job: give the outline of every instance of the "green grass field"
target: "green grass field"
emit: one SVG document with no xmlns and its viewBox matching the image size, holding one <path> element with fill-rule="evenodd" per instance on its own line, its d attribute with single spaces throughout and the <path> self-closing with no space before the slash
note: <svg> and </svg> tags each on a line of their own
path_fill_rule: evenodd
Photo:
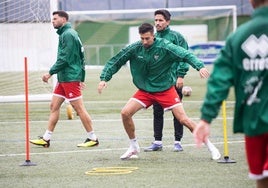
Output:
<svg viewBox="0 0 268 188">
<path fill-rule="evenodd" d="M 118 158 L 124 153 L 129 146 L 128 139 L 120 119 L 120 110 L 136 89 L 131 82 L 131 77 L 128 69 L 122 68 L 113 78 L 102 95 L 97 94 L 97 88 L 100 70 L 89 70 L 87 76 L 87 87 L 84 91 L 85 105 L 93 120 L 93 125 L 100 142 L 98 147 L 84 149 L 75 147 L 77 144 L 84 141 L 86 134 L 77 116 L 72 120 L 66 120 L 66 105 L 62 105 L 62 114 L 52 138 L 50 148 L 41 148 L 30 144 L 30 160 L 37 166 L 19 166 L 25 162 L 25 118 L 24 111 L 25 105 L 21 103 L 0 103 L 0 142 L 1 146 L 0 155 L 0 187 L 84 187 L 106 188 L 110 187 L 121 188 L 144 187 L 175 188 L 212 188 L 216 187 L 227 188 L 250 188 L 255 186 L 254 181 L 249 180 L 247 175 L 248 171 L 244 151 L 243 135 L 232 133 L 233 101 L 232 92 L 227 101 L 227 124 L 229 157 L 237 162 L 230 164 L 220 164 L 210 159 L 210 155 L 205 147 L 196 148 L 191 134 L 185 127 L 182 142 L 184 151 L 177 153 L 173 152 L 174 129 L 172 123 L 172 117 L 170 112 L 165 113 L 165 122 L 163 142 L 164 147 L 162 152 L 143 152 L 143 148 L 149 146 L 153 140 L 152 109 L 141 110 L 134 116 L 137 136 L 142 150 L 139 155 L 139 159 L 123 161 Z M 205 91 L 206 80 L 200 79 L 197 71 L 191 70 L 185 80 L 185 85 L 191 86 L 193 90 L 192 97 L 184 97 L 184 106 L 188 116 L 197 122 L 200 114 L 199 110 Z M 49 111 L 49 102 L 30 103 L 30 138 L 35 138 L 45 132 Z M 113 175 L 86 175 L 85 172 L 97 167 L 138 167 L 138 169 L 129 174 Z M 223 134 L 222 117 L 220 113 L 218 118 L 213 122 L 211 140 L 220 150 L 223 158 L 224 153 L 223 146 Z"/>
</svg>

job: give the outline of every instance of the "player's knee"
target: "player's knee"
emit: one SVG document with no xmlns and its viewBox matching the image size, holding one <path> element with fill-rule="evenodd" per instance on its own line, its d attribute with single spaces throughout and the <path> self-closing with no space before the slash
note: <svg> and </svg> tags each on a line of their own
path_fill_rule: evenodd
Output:
<svg viewBox="0 0 268 188">
<path fill-rule="evenodd" d="M 55 112 L 55 111 L 59 110 L 59 107 L 53 103 L 50 103 L 50 110 L 51 112 Z"/>
<path fill-rule="evenodd" d="M 121 112 L 121 117 L 124 119 L 132 117 L 131 116 L 130 112 L 128 110 L 124 109 L 122 109 Z"/>
<path fill-rule="evenodd" d="M 85 108 L 78 106 L 80 107 L 74 106 L 73 107 L 75 111 L 78 116 L 82 115 L 86 113 L 86 109 L 83 109 Z"/>
</svg>

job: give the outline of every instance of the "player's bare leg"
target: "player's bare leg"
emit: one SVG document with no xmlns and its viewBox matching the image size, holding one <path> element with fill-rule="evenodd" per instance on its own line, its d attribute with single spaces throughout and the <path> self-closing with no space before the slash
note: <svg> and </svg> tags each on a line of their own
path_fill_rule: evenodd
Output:
<svg viewBox="0 0 268 188">
<path fill-rule="evenodd" d="M 47 130 L 53 132 L 59 119 L 60 111 L 60 110 L 62 103 L 66 100 L 62 97 L 61 97 L 53 95 L 52 98 L 50 105 L 50 115 L 49 117 Z"/>
<path fill-rule="evenodd" d="M 99 142 L 96 135 L 95 134 L 92 126 L 92 122 L 91 118 L 86 109 L 83 102 L 82 98 L 77 99 L 72 101 L 71 99 L 70 103 L 73 107 L 80 119 L 88 135 L 86 139 L 83 143 L 78 144 L 77 147 L 91 147 L 99 145 Z"/>
<path fill-rule="evenodd" d="M 61 106 L 65 99 L 62 97 L 58 97 L 60 96 L 53 95 L 52 98 L 50 105 L 50 115 L 49 117 L 47 129 L 42 137 L 39 137 L 39 139 L 36 139 L 30 140 L 30 143 L 47 148 L 50 146 L 50 140 L 52 136 L 52 134 L 54 130 L 59 119 L 60 109 Z"/>
<path fill-rule="evenodd" d="M 93 131 L 92 125 L 92 121 L 91 118 L 86 109 L 84 106 L 82 99 L 83 98 L 79 98 L 79 99 L 72 101 L 70 101 L 71 104 L 79 117 L 80 118 L 83 125 L 87 132 Z"/>
<path fill-rule="evenodd" d="M 132 116 L 138 111 L 144 107 L 141 104 L 134 100 L 129 100 L 128 102 L 122 110 L 121 112 L 121 116 L 124 127 L 125 130 L 130 140 L 130 145 L 128 149 L 120 158 L 123 160 L 132 158 L 136 158 L 138 157 L 137 155 L 139 151 L 140 153 L 140 148 L 136 138 L 135 131 L 135 127 Z"/>
<path fill-rule="evenodd" d="M 182 124 L 188 128 L 192 133 L 196 125 L 195 122 L 194 122 L 187 116 L 185 112 L 182 104 L 180 104 L 176 106 L 172 109 L 172 111 L 174 115 L 180 122 Z M 208 139 L 206 143 L 204 143 L 208 148 L 208 149 L 210 152 L 213 160 L 218 160 L 221 156 L 218 149 L 211 143 L 209 139 Z"/>
<path fill-rule="evenodd" d="M 132 117 L 136 112 L 143 108 L 143 106 L 141 104 L 134 100 L 129 100 L 127 104 L 124 107 L 121 112 L 121 116 L 125 130 L 128 135 L 128 136 L 130 139 L 134 139 L 135 137 L 135 126 Z"/>
<path fill-rule="evenodd" d="M 265 179 L 257 180 L 256 182 L 257 188 L 267 188 L 268 186 L 268 178 L 263 178 Z"/>
</svg>

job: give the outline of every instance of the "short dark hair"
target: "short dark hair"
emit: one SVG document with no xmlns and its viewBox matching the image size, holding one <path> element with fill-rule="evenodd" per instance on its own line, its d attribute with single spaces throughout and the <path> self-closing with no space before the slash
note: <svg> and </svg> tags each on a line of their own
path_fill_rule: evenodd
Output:
<svg viewBox="0 0 268 188">
<path fill-rule="evenodd" d="M 163 16 L 167 22 L 168 21 L 169 21 L 171 17 L 171 15 L 169 11 L 165 9 L 158 9 L 160 10 L 156 10 L 154 14 L 155 15 L 159 14 L 163 15 Z"/>
<path fill-rule="evenodd" d="M 265 1 L 267 4 L 268 1 L 266 0 L 254 0 L 252 1 L 256 4 L 255 5 L 259 6 L 265 4 Z"/>
<path fill-rule="evenodd" d="M 140 25 L 139 28 L 139 34 L 143 34 L 149 32 L 154 33 L 154 29 L 153 25 L 152 25 L 149 23 L 144 23 Z"/>
<path fill-rule="evenodd" d="M 55 11 L 51 14 L 53 15 L 57 15 L 56 14 L 60 16 L 61 17 L 67 18 L 66 19 L 68 22 L 69 17 L 68 13 L 62 10 L 57 10 L 59 11 Z"/>
</svg>

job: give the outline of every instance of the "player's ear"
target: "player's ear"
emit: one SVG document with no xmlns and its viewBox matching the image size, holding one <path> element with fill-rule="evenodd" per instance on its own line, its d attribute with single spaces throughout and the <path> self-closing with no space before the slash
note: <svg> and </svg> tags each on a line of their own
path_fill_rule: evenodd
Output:
<svg viewBox="0 0 268 188">
<path fill-rule="evenodd" d="M 168 20 L 167 23 L 167 25 L 170 25 L 170 20 Z"/>
</svg>

